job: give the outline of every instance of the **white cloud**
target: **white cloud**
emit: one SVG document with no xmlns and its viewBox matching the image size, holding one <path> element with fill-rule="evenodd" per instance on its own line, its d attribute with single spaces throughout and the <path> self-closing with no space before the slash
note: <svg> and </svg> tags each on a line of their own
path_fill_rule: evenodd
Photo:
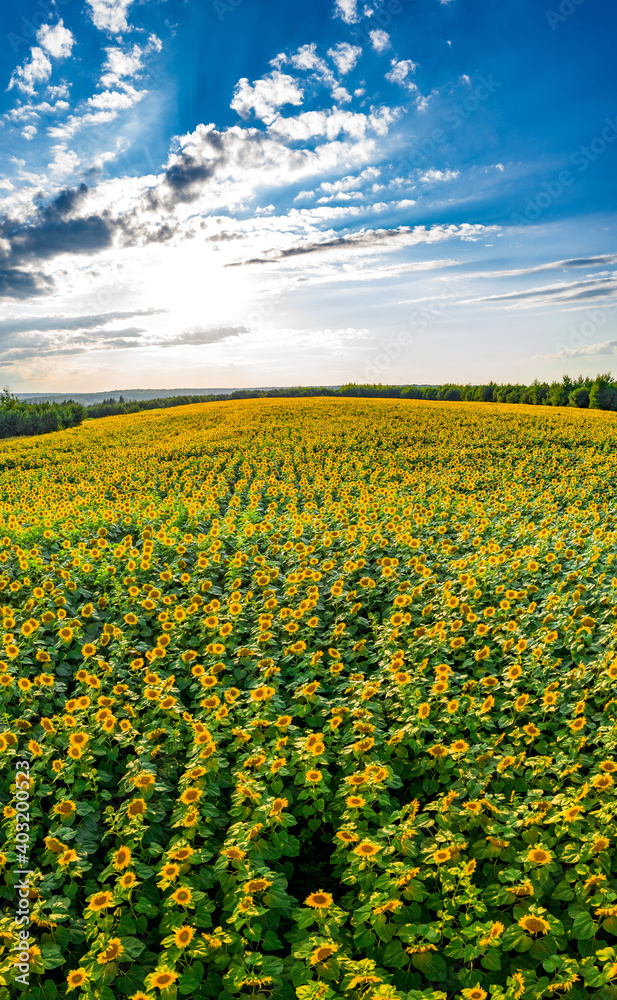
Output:
<svg viewBox="0 0 617 1000">
<path fill-rule="evenodd" d="M 37 40 L 40 46 L 48 52 L 53 58 L 62 59 L 69 57 L 71 53 L 72 48 L 75 43 L 75 39 L 70 30 L 65 28 L 62 19 L 54 27 L 47 24 L 41 26 L 37 33 Z"/>
<path fill-rule="evenodd" d="M 28 125 L 23 129 L 21 133 L 22 137 L 29 141 L 31 141 L 37 133 L 37 128 L 33 125 Z"/>
<path fill-rule="evenodd" d="M 80 166 L 80 158 L 74 151 L 68 150 L 62 145 L 53 146 L 54 158 L 48 166 L 49 174 L 57 181 L 71 177 Z"/>
<path fill-rule="evenodd" d="M 52 65 L 48 57 L 41 47 L 32 47 L 31 52 L 31 60 L 25 62 L 23 66 L 16 68 L 12 75 L 7 89 L 18 88 L 23 92 L 29 95 L 33 95 L 38 84 L 47 81 L 51 75 Z"/>
<path fill-rule="evenodd" d="M 588 345 L 577 348 L 544 355 L 535 355 L 534 357 L 538 359 L 554 359 L 571 358 L 587 356 L 612 355 L 617 353 L 617 339 L 600 343 Z"/>
<path fill-rule="evenodd" d="M 449 181 L 456 179 L 460 176 L 460 170 L 453 171 L 448 169 L 444 171 L 432 168 L 431 168 L 420 175 L 419 180 L 426 183 Z"/>
<path fill-rule="evenodd" d="M 369 32 L 369 36 L 374 50 L 381 55 L 390 45 L 390 38 L 387 32 L 380 28 L 378 29 L 374 29 Z"/>
<path fill-rule="evenodd" d="M 390 82 L 403 86 L 412 91 L 417 89 L 416 85 L 408 79 L 411 74 L 415 72 L 417 65 L 411 59 L 397 61 L 396 59 L 391 59 L 391 70 L 387 73 L 385 78 Z"/>
<path fill-rule="evenodd" d="M 312 74 L 313 82 L 322 84 L 330 89 L 335 100 L 340 103 L 349 103 L 352 97 L 333 72 L 329 65 L 317 52 L 317 47 L 315 43 L 302 45 L 294 54 L 279 53 L 269 64 L 278 69 L 288 64 L 298 71 Z M 341 74 L 348 72 L 353 66 L 361 53 L 361 48 L 344 43 L 339 43 L 335 49 L 328 50 L 328 55 L 332 58 Z"/>
<path fill-rule="evenodd" d="M 85 0 L 90 8 L 93 22 L 98 29 L 113 34 L 118 34 L 128 29 L 127 12 L 132 0 Z"/>
<path fill-rule="evenodd" d="M 159 52 L 162 50 L 162 41 L 153 33 L 149 34 L 148 42 L 146 48 L 146 52 L 150 51 Z"/>
<path fill-rule="evenodd" d="M 106 88 L 112 88 L 118 86 L 124 86 L 123 78 L 136 76 L 143 68 L 143 59 L 144 51 L 139 45 L 135 44 L 130 52 L 126 52 L 117 47 L 110 47 L 106 49 L 107 58 L 103 66 L 103 71 L 100 81 L 100 85 Z"/>
<path fill-rule="evenodd" d="M 137 103 L 145 96 L 146 91 L 136 91 L 133 87 L 121 93 L 117 91 L 113 91 L 107 90 L 88 99 L 88 105 L 99 110 L 119 110 L 128 108 Z"/>
<path fill-rule="evenodd" d="M 65 82 L 58 85 L 49 85 L 46 92 L 47 96 L 50 100 L 56 100 L 65 98 L 69 96 L 69 85 Z"/>
<path fill-rule="evenodd" d="M 340 74 L 345 75 L 353 69 L 362 53 L 362 47 L 352 45 L 346 42 L 342 42 L 337 44 L 334 48 L 329 49 L 327 54 L 331 58 Z"/>
<path fill-rule="evenodd" d="M 335 0 L 335 16 L 340 17 L 344 22 L 350 24 L 359 22 L 359 17 L 357 9 L 357 0 Z"/>
<path fill-rule="evenodd" d="M 328 194 L 336 194 L 340 192 L 349 191 L 362 186 L 366 182 L 374 180 L 378 177 L 380 172 L 377 168 L 371 167 L 364 169 L 359 175 L 348 175 L 333 182 L 328 182 L 324 181 L 320 186 L 321 190 Z"/>
<path fill-rule="evenodd" d="M 31 47 L 30 60 L 14 70 L 7 89 L 17 88 L 31 96 L 35 93 L 36 87 L 41 83 L 49 80 L 52 70 L 52 64 L 49 57 L 60 59 L 67 58 L 71 53 L 75 40 L 71 32 L 65 28 L 62 19 L 55 25 L 43 24 L 37 32 L 37 40 L 40 45 Z M 59 89 L 49 87 L 50 91 Z M 56 96 L 66 96 L 62 93 Z"/>
<path fill-rule="evenodd" d="M 240 79 L 236 85 L 233 99 L 230 106 L 243 118 L 248 118 L 252 112 L 260 119 L 270 125 L 276 118 L 278 109 L 285 104 L 301 105 L 303 97 L 303 92 L 294 78 L 275 69 L 273 72 L 250 84 L 247 78 Z"/>
<path fill-rule="evenodd" d="M 576 308 L 588 307 L 596 301 L 601 301 L 607 298 L 614 298 L 617 291 L 617 272 L 601 272 L 596 275 L 576 281 L 564 282 L 513 292 L 497 294 L 464 300 L 466 304 L 482 302 L 495 303 L 504 303 L 506 307 L 520 308 L 551 307 L 558 303 Z M 529 274 L 537 269 L 530 269 Z"/>
<path fill-rule="evenodd" d="M 270 130 L 293 141 L 304 140 L 317 136 L 324 136 L 332 141 L 342 132 L 358 139 L 364 137 L 370 130 L 381 136 L 387 134 L 389 126 L 399 118 L 399 112 L 395 109 L 383 107 L 372 111 L 368 115 L 335 108 L 328 111 L 315 111 L 305 112 L 294 117 L 276 117 L 269 126 Z"/>
</svg>

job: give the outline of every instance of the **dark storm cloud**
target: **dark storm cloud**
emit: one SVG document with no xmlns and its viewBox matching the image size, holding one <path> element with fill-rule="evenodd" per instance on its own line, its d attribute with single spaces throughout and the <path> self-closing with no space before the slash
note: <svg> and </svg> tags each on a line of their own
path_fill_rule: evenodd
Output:
<svg viewBox="0 0 617 1000">
<path fill-rule="evenodd" d="M 107 212 L 74 218 L 70 217 L 82 204 L 89 191 L 88 186 L 83 183 L 76 188 L 63 190 L 46 205 L 38 209 L 28 222 L 10 217 L 0 219 L 0 297 L 26 299 L 43 293 L 54 287 L 51 277 L 22 270 L 23 265 L 49 259 L 62 254 L 93 254 L 112 246 L 114 233 L 122 225 Z"/>
<path fill-rule="evenodd" d="M 110 219 L 104 215 L 92 215 L 88 217 L 69 220 L 43 218 L 40 222 L 12 232 L 9 237 L 11 245 L 10 258 L 15 264 L 36 259 L 47 259 L 63 253 L 80 254 L 92 254 L 111 246 L 115 226 Z"/>
<path fill-rule="evenodd" d="M 49 277 L 40 273 L 32 273 L 16 268 L 0 268 L 0 298 L 10 298 L 23 300 L 42 295 L 49 291 L 53 283 Z"/>
<path fill-rule="evenodd" d="M 48 220 L 56 219 L 64 219 L 65 217 L 70 216 L 84 199 L 89 190 L 88 185 L 83 183 L 78 187 L 73 189 L 67 188 L 61 192 L 47 205 L 41 211 L 41 215 Z"/>
</svg>

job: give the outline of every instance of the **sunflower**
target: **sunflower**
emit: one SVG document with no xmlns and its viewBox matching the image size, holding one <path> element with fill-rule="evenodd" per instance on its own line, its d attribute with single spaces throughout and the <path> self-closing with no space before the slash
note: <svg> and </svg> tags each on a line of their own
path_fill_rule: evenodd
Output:
<svg viewBox="0 0 617 1000">
<path fill-rule="evenodd" d="M 68 849 L 58 856 L 58 863 L 61 867 L 65 867 L 77 861 L 78 861 L 79 857 L 77 853 L 74 849 Z"/>
<path fill-rule="evenodd" d="M 111 892 L 104 891 L 95 894 L 89 898 L 87 909 L 93 912 L 99 912 L 114 905 L 114 898 Z"/>
<path fill-rule="evenodd" d="M 234 847 L 230 847 L 222 850 L 221 855 L 233 861 L 237 861 L 241 860 L 246 857 L 246 852 L 238 848 Z"/>
<path fill-rule="evenodd" d="M 307 783 L 312 784 L 318 784 L 322 779 L 322 772 L 317 769 L 309 769 L 305 774 L 305 779 Z"/>
<path fill-rule="evenodd" d="M 336 833 L 335 837 L 342 842 L 348 844 L 357 842 L 359 840 L 359 836 L 354 832 L 345 830 L 341 830 Z"/>
<path fill-rule="evenodd" d="M 518 925 L 529 934 L 534 935 L 546 935 L 550 929 L 549 923 L 543 918 L 539 916 L 531 914 L 529 914 L 518 920 Z"/>
<path fill-rule="evenodd" d="M 482 810 L 482 804 L 477 801 L 470 801 L 463 804 L 462 808 L 475 815 L 478 815 Z"/>
<path fill-rule="evenodd" d="M 603 774 L 597 775 L 592 779 L 592 784 L 594 788 L 600 791 L 607 791 L 614 785 L 614 781 L 610 774 Z"/>
<path fill-rule="evenodd" d="M 136 798 L 131 801 L 128 806 L 127 811 L 129 817 L 134 818 L 143 814 L 146 812 L 147 806 L 145 800 L 140 798 Z"/>
<path fill-rule="evenodd" d="M 174 932 L 174 944 L 178 947 L 183 949 L 189 946 L 195 934 L 194 928 L 189 925 L 184 925 Z"/>
<path fill-rule="evenodd" d="M 312 966 L 326 962 L 330 958 L 339 950 L 339 946 L 332 942 L 332 943 L 319 946 L 310 956 L 310 963 Z"/>
<path fill-rule="evenodd" d="M 466 1000 L 484 1000 L 489 994 L 477 984 L 475 987 L 463 989 L 460 995 Z"/>
<path fill-rule="evenodd" d="M 67 992 L 71 991 L 80 987 L 86 982 L 90 975 L 84 969 L 76 969 L 69 972 L 66 978 L 67 986 Z"/>
<path fill-rule="evenodd" d="M 64 817 L 70 817 L 76 810 L 76 803 L 71 800 L 62 800 L 55 804 L 52 811 L 57 815 Z"/>
<path fill-rule="evenodd" d="M 533 864 L 541 866 L 551 863 L 552 859 L 552 853 L 542 848 L 534 847 L 536 848 L 530 848 L 527 853 L 527 857 Z"/>
<path fill-rule="evenodd" d="M 186 805 L 191 805 L 199 801 L 203 793 L 201 789 L 192 787 L 187 789 L 186 789 L 180 797 L 180 802 Z"/>
<path fill-rule="evenodd" d="M 609 759 L 604 761 L 599 764 L 600 770 L 606 773 L 611 774 L 617 772 L 617 764 L 614 760 Z"/>
<path fill-rule="evenodd" d="M 176 864 L 165 864 L 159 874 L 161 879 L 165 881 L 174 881 L 180 873 L 180 866 Z"/>
<path fill-rule="evenodd" d="M 191 905 L 193 901 L 193 897 L 191 889 L 184 887 L 180 887 L 171 894 L 170 898 L 176 903 L 181 906 L 187 907 Z"/>
<path fill-rule="evenodd" d="M 264 878 L 255 878 L 257 879 L 252 879 L 245 883 L 243 890 L 246 894 L 252 894 L 258 892 L 264 892 L 273 884 L 272 881 Z"/>
<path fill-rule="evenodd" d="M 379 846 L 369 841 L 363 840 L 354 848 L 353 853 L 364 859 L 367 859 L 375 856 L 381 849 Z"/>
<path fill-rule="evenodd" d="M 305 900 L 305 905 L 306 905 L 315 909 L 328 909 L 333 903 L 333 898 L 331 894 L 323 891 L 318 891 L 310 894 Z"/>
<path fill-rule="evenodd" d="M 361 796 L 348 796 L 346 799 L 346 803 L 347 807 L 354 809 L 358 809 L 363 807 L 366 803 L 366 799 Z"/>
<path fill-rule="evenodd" d="M 118 960 L 125 953 L 120 938 L 112 938 L 104 949 L 97 957 L 97 964 L 107 964 Z"/>
<path fill-rule="evenodd" d="M 127 867 L 131 864 L 132 856 L 130 848 L 123 844 L 114 854 L 112 863 L 114 868 L 118 871 L 120 871 Z"/>
<path fill-rule="evenodd" d="M 67 849 L 67 845 L 64 844 L 56 838 L 50 837 L 46 837 L 44 842 L 47 849 L 55 854 L 60 854 Z"/>
<path fill-rule="evenodd" d="M 433 852 L 432 856 L 437 864 L 442 864 L 446 862 L 451 859 L 452 854 L 450 849 L 447 848 L 443 849 L 438 849 Z"/>
<path fill-rule="evenodd" d="M 178 974 L 176 972 L 169 970 L 159 970 L 147 976 L 147 984 L 152 988 L 157 988 L 161 990 L 167 989 L 173 985 L 178 978 Z"/>
<path fill-rule="evenodd" d="M 574 822 L 579 816 L 583 811 L 583 807 L 578 805 L 568 808 L 564 813 L 564 819 L 568 822 Z"/>
</svg>

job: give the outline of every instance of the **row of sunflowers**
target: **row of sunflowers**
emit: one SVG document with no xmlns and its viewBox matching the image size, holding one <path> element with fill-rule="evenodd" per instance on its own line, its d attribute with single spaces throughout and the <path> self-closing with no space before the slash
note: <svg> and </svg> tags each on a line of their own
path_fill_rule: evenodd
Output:
<svg viewBox="0 0 617 1000">
<path fill-rule="evenodd" d="M 200 405 L 98 421 L 45 438 L 0 445 L 0 727 L 2 838 L 0 845 L 0 999 L 175 1000 L 179 997 L 276 1000 L 472 1000 L 559 997 L 617 998 L 617 697 L 617 503 L 613 469 L 617 430 L 611 414 L 401 401 L 309 399 Z M 15 921 L 28 839 L 27 934 Z M 29 803 L 27 839 L 19 836 L 25 796 Z"/>
</svg>

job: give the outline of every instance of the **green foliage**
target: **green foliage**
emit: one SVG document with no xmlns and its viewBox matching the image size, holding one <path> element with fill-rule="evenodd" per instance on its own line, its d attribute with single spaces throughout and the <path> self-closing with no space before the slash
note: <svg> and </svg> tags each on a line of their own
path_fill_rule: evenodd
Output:
<svg viewBox="0 0 617 1000">
<path fill-rule="evenodd" d="M 84 419 L 86 412 L 84 407 L 73 401 L 58 403 L 45 402 L 33 404 L 20 401 L 10 390 L 9 386 L 4 386 L 0 394 L 0 439 L 14 437 L 38 435 L 79 425 Z"/>
</svg>

